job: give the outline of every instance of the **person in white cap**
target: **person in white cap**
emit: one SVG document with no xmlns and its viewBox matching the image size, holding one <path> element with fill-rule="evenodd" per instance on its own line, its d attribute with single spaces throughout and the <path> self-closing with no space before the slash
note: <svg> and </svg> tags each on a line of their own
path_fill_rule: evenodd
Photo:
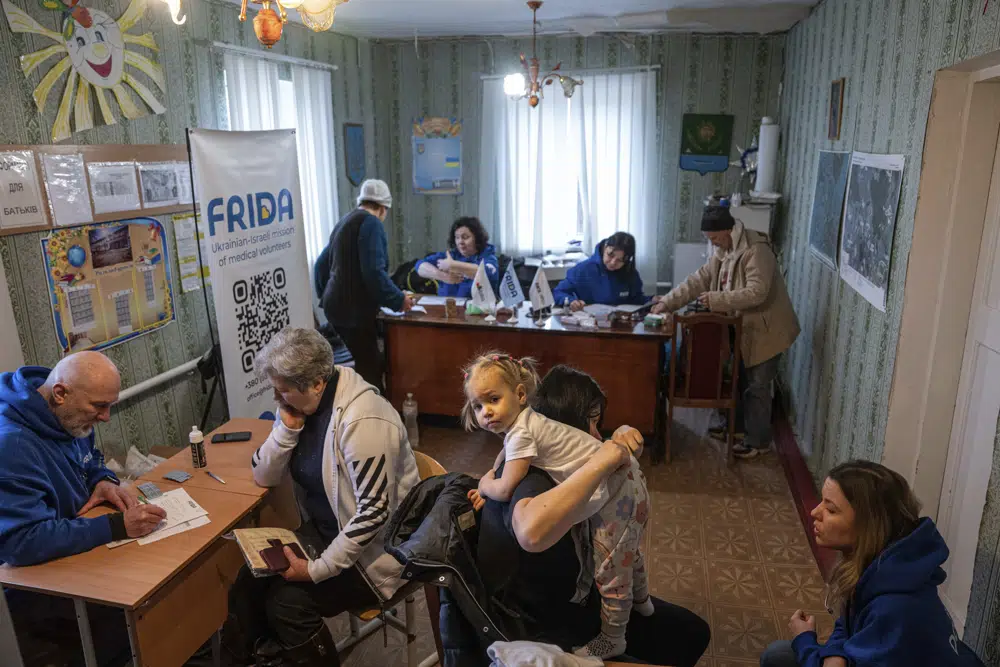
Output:
<svg viewBox="0 0 1000 667">
<path fill-rule="evenodd" d="M 381 306 L 397 311 L 408 311 L 413 305 L 413 297 L 402 292 L 392 281 L 388 272 L 388 246 L 383 223 L 392 205 L 392 197 L 388 186 L 383 180 L 370 179 L 363 182 L 357 201 L 358 207 L 339 221 L 331 235 L 329 245 L 330 275 L 320 301 L 328 321 L 344 342 L 354 359 L 355 369 L 367 382 L 383 392 L 383 364 L 377 342 L 376 317 Z"/>
</svg>

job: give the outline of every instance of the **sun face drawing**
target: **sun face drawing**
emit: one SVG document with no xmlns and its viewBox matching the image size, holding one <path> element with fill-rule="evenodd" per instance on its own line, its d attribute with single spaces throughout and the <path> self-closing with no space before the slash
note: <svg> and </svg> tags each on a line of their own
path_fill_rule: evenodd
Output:
<svg viewBox="0 0 1000 667">
<path fill-rule="evenodd" d="M 38 111 L 43 112 L 53 89 L 65 73 L 69 73 L 52 129 L 52 141 L 67 139 L 73 132 L 94 128 L 94 100 L 105 125 L 117 123 L 109 101 L 108 90 L 113 96 L 125 118 L 136 119 L 149 113 L 137 103 L 129 89 L 136 93 L 154 114 L 164 113 L 165 108 L 149 88 L 126 69 L 126 65 L 144 73 L 162 91 L 166 91 L 163 70 L 156 62 L 130 47 L 143 47 L 157 52 L 158 48 L 150 32 L 140 35 L 129 33 L 145 12 L 147 0 L 133 0 L 123 15 L 116 21 L 102 11 L 81 6 L 78 0 L 41 0 L 42 7 L 50 10 L 60 23 L 61 33 L 47 29 L 9 0 L 1 0 L 12 32 L 36 34 L 52 40 L 56 44 L 20 57 L 22 71 L 26 77 L 50 58 L 60 56 L 32 92 Z"/>
</svg>

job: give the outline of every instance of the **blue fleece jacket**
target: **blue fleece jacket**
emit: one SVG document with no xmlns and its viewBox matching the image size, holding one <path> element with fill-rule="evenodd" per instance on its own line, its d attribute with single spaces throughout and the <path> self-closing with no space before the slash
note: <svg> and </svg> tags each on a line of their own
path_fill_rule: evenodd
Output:
<svg viewBox="0 0 1000 667">
<path fill-rule="evenodd" d="M 77 512 L 87 501 L 97 483 L 104 479 L 119 481 L 104 464 L 103 455 L 94 447 L 94 433 L 84 438 L 74 438 L 65 431 L 38 390 L 50 373 L 50 369 L 39 367 L 23 367 L 17 371 L 0 374 L 0 562 L 18 566 L 34 564 L 86 551 L 112 541 L 111 515 L 94 518 L 76 518 Z"/>
<path fill-rule="evenodd" d="M 376 297 L 379 305 L 398 311 L 403 308 L 404 294 L 392 281 L 388 271 L 388 256 L 387 239 L 383 224 L 377 217 L 369 214 L 360 226 L 358 240 L 361 274 L 369 293 Z"/>
<path fill-rule="evenodd" d="M 598 303 L 609 305 L 635 304 L 642 305 L 649 300 L 643 293 L 643 283 L 638 272 L 633 270 L 630 274 L 623 269 L 614 272 L 608 271 L 603 262 L 599 244 L 595 249 L 594 255 L 568 270 L 566 278 L 559 283 L 553 293 L 556 304 L 561 306 L 567 300 L 571 301 L 580 300 L 588 304 Z"/>
<path fill-rule="evenodd" d="M 485 262 L 485 270 L 495 295 L 498 295 L 499 285 L 499 264 L 493 244 L 487 244 L 483 251 L 477 254 L 470 256 L 461 255 L 457 250 L 452 250 L 452 259 L 477 265 L 481 262 Z M 474 280 L 466 277 L 461 283 L 451 284 L 439 282 L 438 289 L 438 296 L 471 298 L 471 291 Z M 438 261 L 446 258 L 446 252 L 440 252 L 430 255 L 417 263 L 413 269 L 418 270 L 421 265 L 429 263 L 436 268 Z"/>
<path fill-rule="evenodd" d="M 924 665 L 939 667 L 982 667 L 974 653 L 959 640 L 947 611 L 938 596 L 937 588 L 947 577 L 941 567 L 948 557 L 948 548 L 931 519 L 925 517 L 910 535 L 889 546 L 862 574 L 845 618 L 839 618 L 827 643 L 820 646 L 814 632 L 805 632 L 794 638 L 793 645 L 800 667 L 820 667 L 827 656 L 842 656 L 851 665 L 870 667 L 894 667 Z"/>
</svg>

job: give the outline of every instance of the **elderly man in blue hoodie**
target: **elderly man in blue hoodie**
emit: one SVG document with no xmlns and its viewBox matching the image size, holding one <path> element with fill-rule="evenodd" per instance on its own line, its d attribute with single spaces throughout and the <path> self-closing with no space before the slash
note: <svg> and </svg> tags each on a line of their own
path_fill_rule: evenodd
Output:
<svg viewBox="0 0 1000 667">
<path fill-rule="evenodd" d="M 95 352 L 81 352 L 66 357 L 52 369 L 28 366 L 0 375 L 0 562 L 15 566 L 31 565 L 79 553 L 115 540 L 149 534 L 166 515 L 160 507 L 138 504 L 135 497 L 120 487 L 118 477 L 104 465 L 103 455 L 95 448 L 93 428 L 99 422 L 108 422 L 111 406 L 119 399 L 120 379 L 116 366 L 105 356 Z M 59 626 L 51 618 L 73 619 L 72 605 L 61 606 L 57 600 L 32 594 L 11 595 L 11 607 L 18 630 Z M 110 505 L 120 511 L 90 519 L 81 516 L 101 503 Z M 94 639 L 99 658 L 113 655 L 100 634 Z M 95 617 L 92 625 L 101 633 L 101 625 Z"/>
</svg>

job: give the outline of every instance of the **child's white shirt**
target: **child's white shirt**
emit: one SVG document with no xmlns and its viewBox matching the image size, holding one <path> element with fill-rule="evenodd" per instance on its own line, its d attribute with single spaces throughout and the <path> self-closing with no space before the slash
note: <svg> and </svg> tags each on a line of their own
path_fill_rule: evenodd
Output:
<svg viewBox="0 0 1000 667">
<path fill-rule="evenodd" d="M 561 484 L 590 459 L 599 450 L 603 443 L 584 431 L 545 417 L 527 406 L 519 415 L 504 438 L 505 461 L 533 458 L 532 465 L 547 472 L 557 484 Z M 606 482 L 602 481 L 588 502 L 575 517 L 574 524 L 590 517 L 606 504 L 610 497 Z"/>
</svg>

